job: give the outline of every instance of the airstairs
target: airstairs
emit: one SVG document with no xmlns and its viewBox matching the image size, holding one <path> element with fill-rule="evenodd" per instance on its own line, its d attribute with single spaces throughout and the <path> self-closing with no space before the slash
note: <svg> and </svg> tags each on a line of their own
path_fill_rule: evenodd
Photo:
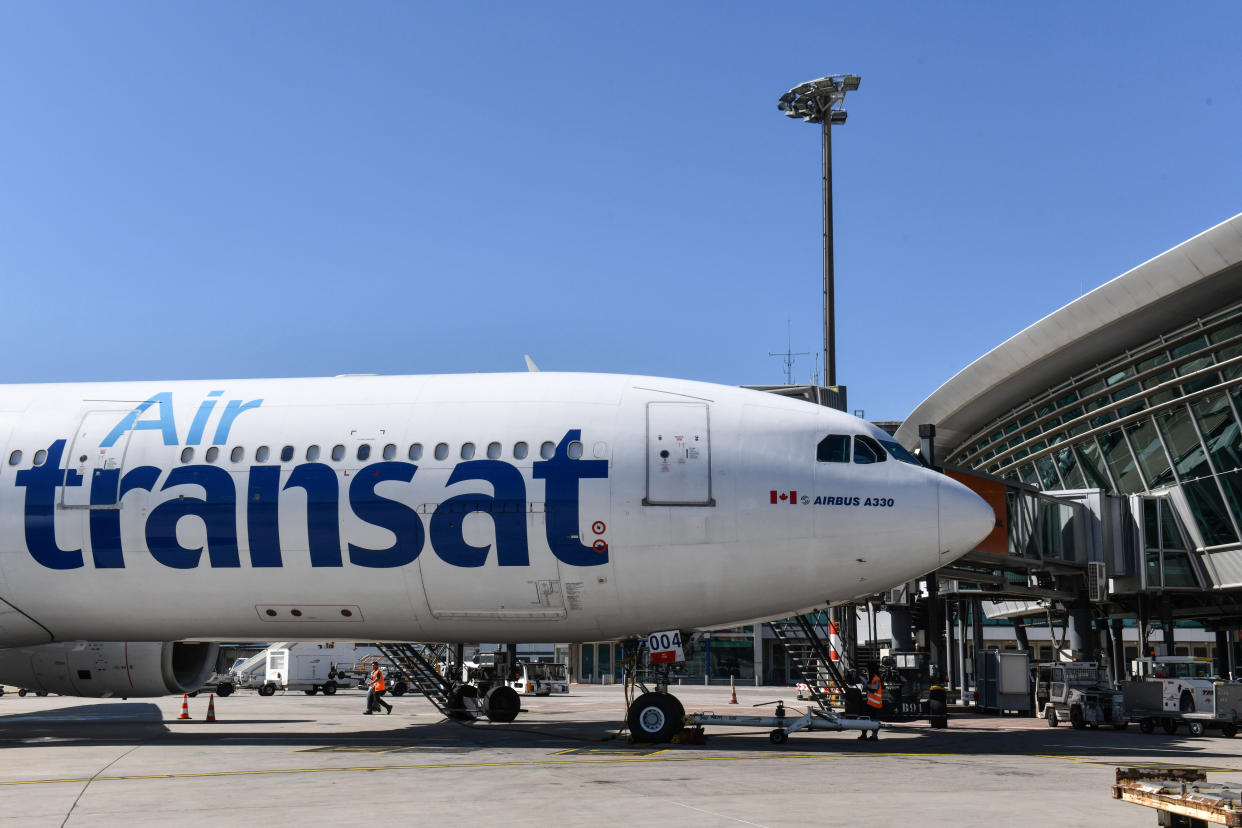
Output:
<svg viewBox="0 0 1242 828">
<path fill-rule="evenodd" d="M 374 646 L 392 663 L 409 689 L 422 694 L 443 714 L 452 718 L 473 718 L 473 710 L 467 711 L 463 709 L 463 699 L 453 691 L 460 682 L 454 681 L 450 671 L 451 653 L 450 644 L 420 642 L 388 643 L 376 642 Z"/>
<path fill-rule="evenodd" d="M 833 647 L 830 639 L 820 632 L 825 629 L 812 615 L 804 614 L 767 622 L 784 648 L 794 672 L 808 685 L 810 698 L 824 711 L 845 709 L 848 696 L 859 693 L 856 686 L 846 678 L 840 665 L 844 665 L 843 657 Z"/>
</svg>

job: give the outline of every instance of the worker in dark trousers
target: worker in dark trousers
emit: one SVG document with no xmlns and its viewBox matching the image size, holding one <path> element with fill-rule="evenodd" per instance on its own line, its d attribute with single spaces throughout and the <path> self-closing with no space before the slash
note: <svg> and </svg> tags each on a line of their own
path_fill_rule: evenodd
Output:
<svg viewBox="0 0 1242 828">
<path fill-rule="evenodd" d="M 878 672 L 874 672 L 871 680 L 868 684 L 868 693 L 866 698 L 866 702 L 870 712 L 874 718 L 878 719 L 882 711 L 883 703 L 883 688 L 881 679 Z M 859 738 L 861 740 L 867 740 L 867 731 L 861 731 Z"/>
<path fill-rule="evenodd" d="M 386 708 L 386 714 L 391 714 L 392 708 L 382 697 L 386 689 L 385 679 L 382 667 L 377 661 L 367 682 L 370 689 L 367 696 L 367 705 L 363 715 L 370 715 L 381 706 Z"/>
</svg>

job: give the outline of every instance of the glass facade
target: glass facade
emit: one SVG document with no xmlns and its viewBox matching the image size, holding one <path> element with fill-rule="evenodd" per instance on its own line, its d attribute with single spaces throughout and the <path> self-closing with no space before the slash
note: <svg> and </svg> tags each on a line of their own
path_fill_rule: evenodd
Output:
<svg viewBox="0 0 1242 828">
<path fill-rule="evenodd" d="M 1180 488 L 1190 512 L 1184 518 L 1192 546 L 1202 549 L 1242 546 L 1242 303 L 1237 303 L 1117 356 L 1008 412 L 962 443 L 946 462 L 1049 490 L 1098 488 L 1120 496 Z M 1165 531 L 1147 546 L 1149 561 L 1163 561 L 1163 587 L 1193 586 L 1195 578 L 1180 534 Z M 1165 515 L 1167 500 L 1148 500 L 1155 511 L 1147 526 L 1175 526 Z M 1055 537 L 1044 537 L 1044 544 L 1056 547 Z M 1010 533 L 1024 531 L 1020 522 Z M 1044 522 L 1046 532 L 1056 520 Z"/>
</svg>

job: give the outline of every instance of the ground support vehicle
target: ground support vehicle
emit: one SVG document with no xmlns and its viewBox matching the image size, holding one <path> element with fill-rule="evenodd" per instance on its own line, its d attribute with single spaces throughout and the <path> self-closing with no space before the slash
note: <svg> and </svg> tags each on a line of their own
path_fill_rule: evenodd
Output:
<svg viewBox="0 0 1242 828">
<path fill-rule="evenodd" d="M 569 694 L 568 670 L 567 665 L 562 663 L 544 663 L 520 661 L 514 667 L 511 678 L 505 683 L 520 695 L 533 695 L 538 696 Z"/>
<path fill-rule="evenodd" d="M 1106 668 L 1094 662 L 1049 662 L 1036 665 L 1036 705 L 1041 717 L 1045 718 L 1051 728 L 1066 720 L 1076 729 L 1093 728 L 1106 724 L 1118 730 L 1125 729 L 1129 722 L 1124 694 L 1115 688 Z"/>
<path fill-rule="evenodd" d="M 1192 736 L 1202 736 L 1208 727 L 1218 728 L 1223 736 L 1231 737 L 1237 734 L 1239 723 L 1239 711 L 1235 700 L 1242 698 L 1242 685 L 1219 683 L 1219 687 L 1213 691 L 1213 702 L 1218 692 L 1223 697 L 1226 706 L 1219 710 L 1202 711 L 1194 710 L 1168 710 L 1163 703 L 1161 683 L 1137 680 L 1126 683 L 1124 688 L 1129 718 L 1137 723 L 1143 733 L 1153 733 L 1158 726 L 1167 734 L 1174 734 L 1179 727 L 1184 725 Z"/>
<path fill-rule="evenodd" d="M 317 649 L 304 650 L 284 648 L 268 650 L 266 680 L 259 691 L 261 695 L 270 696 L 279 688 L 287 691 L 301 690 L 309 696 L 321 691 L 326 695 L 333 695 L 344 682 L 337 682 L 338 670 L 331 650 Z"/>
<path fill-rule="evenodd" d="M 859 740 L 877 740 L 879 729 L 891 726 L 871 718 L 832 713 L 821 709 L 810 708 L 804 713 L 789 715 L 782 701 L 777 701 L 773 716 L 762 716 L 721 715 L 710 712 L 700 712 L 685 714 L 684 721 L 687 727 L 703 727 L 709 725 L 770 728 L 769 739 L 774 744 L 784 744 L 791 733 L 807 730 L 819 730 L 839 732 L 856 729 L 860 731 Z M 758 707 L 774 703 L 769 702 Z"/>
<path fill-rule="evenodd" d="M 1210 659 L 1190 657 L 1158 656 L 1135 660 L 1131 665 L 1134 677 L 1124 688 L 1131 719 L 1138 722 L 1143 732 L 1151 733 L 1158 726 L 1171 735 L 1184 724 L 1193 736 L 1202 735 L 1207 727 L 1219 728 L 1223 736 L 1233 737 L 1242 721 L 1242 684 L 1222 681 L 1212 675 L 1213 664 Z"/>
</svg>

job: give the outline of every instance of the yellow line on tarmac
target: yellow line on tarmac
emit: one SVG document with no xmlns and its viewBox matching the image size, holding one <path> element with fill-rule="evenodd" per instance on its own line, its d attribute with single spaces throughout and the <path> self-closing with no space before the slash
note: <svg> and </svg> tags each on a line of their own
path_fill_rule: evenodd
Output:
<svg viewBox="0 0 1242 828">
<path fill-rule="evenodd" d="M 565 766 L 622 763 L 741 761 L 780 759 L 829 759 L 871 757 L 917 757 L 963 755 L 956 753 L 881 753 L 837 754 L 806 753 L 802 754 L 772 754 L 729 756 L 701 755 L 661 755 L 645 757 L 622 756 L 613 758 L 552 759 L 523 761 L 457 763 L 431 763 L 365 766 L 321 767 L 260 770 L 240 770 L 193 773 L 170 773 L 143 775 L 129 775 L 0 781 L 0 787 L 67 783 L 110 782 L 301 774 L 364 772 L 406 770 L 468 769 L 534 766 Z"/>
<path fill-rule="evenodd" d="M 71 783 L 140 781 L 278 775 L 368 772 L 408 770 L 477 769 L 489 768 L 644 763 L 786 760 L 816 760 L 878 758 L 938 758 L 982 755 L 959 752 L 928 752 L 807 753 L 762 754 L 730 756 L 662 753 L 649 756 L 622 755 L 607 757 L 600 756 L 520 761 L 400 764 L 363 766 L 313 767 L 261 770 L 256 769 L 192 773 L 173 773 L 0 781 L 0 787 Z M 1028 758 L 1054 759 L 1099 764 L 1135 765 L 1150 764 L 1139 761 L 1127 761 L 1119 757 L 1112 761 L 1070 755 L 1022 754 Z M 1242 769 L 1208 767 L 1210 770 L 1238 772 Z"/>
</svg>

